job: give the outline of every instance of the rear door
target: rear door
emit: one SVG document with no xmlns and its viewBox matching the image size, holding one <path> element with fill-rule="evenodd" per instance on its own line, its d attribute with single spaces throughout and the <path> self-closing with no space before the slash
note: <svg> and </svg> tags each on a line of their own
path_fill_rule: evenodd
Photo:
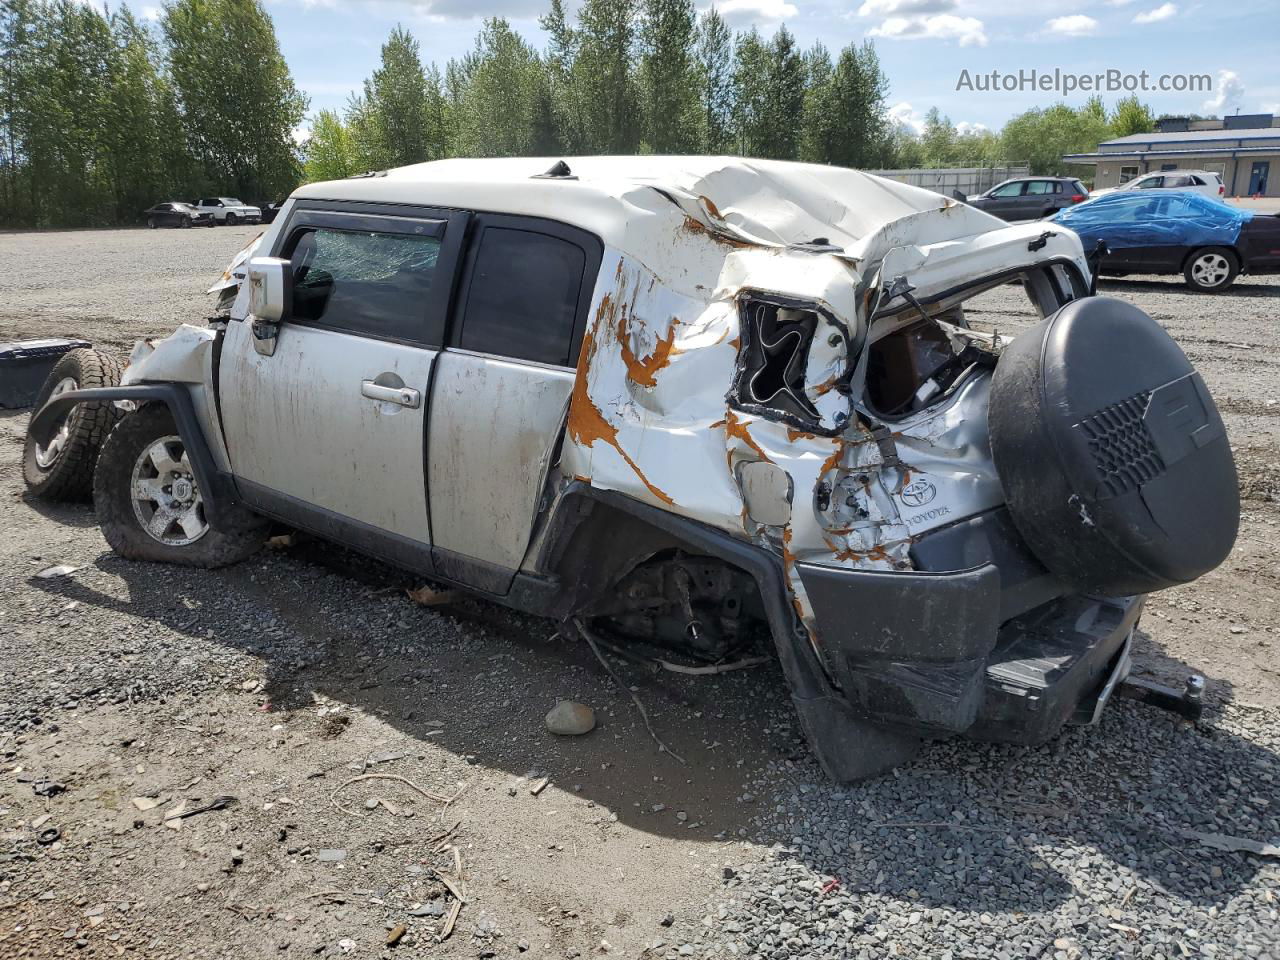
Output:
<svg viewBox="0 0 1280 960">
<path fill-rule="evenodd" d="M 229 457 L 243 497 L 263 511 L 409 567 L 429 571 L 431 530 L 426 491 L 426 415 L 434 364 L 442 344 L 455 270 L 467 215 L 420 208 L 381 209 L 361 204 L 358 211 L 331 204 L 295 207 L 272 254 L 292 260 L 292 304 L 270 357 L 257 351 L 249 321 L 230 323 L 220 366 L 220 396 Z"/>
<path fill-rule="evenodd" d="M 1007 220 L 1018 219 L 1018 209 L 1025 182 L 1021 181 L 1014 181 L 995 187 L 988 196 L 982 207 L 986 211 Z"/>
<path fill-rule="evenodd" d="M 1059 188 L 1057 182 L 1049 180 L 1032 180 L 1025 183 L 1024 195 L 1020 198 L 1018 211 L 1021 219 L 1036 219 L 1054 211 L 1059 207 L 1059 198 L 1056 194 Z"/>
<path fill-rule="evenodd" d="M 533 218 L 480 214 L 475 217 L 447 349 L 437 357 L 428 431 L 428 481 L 435 567 L 442 576 L 494 593 L 506 593 L 527 549 L 546 476 L 557 454 L 603 246 L 595 236 L 559 223 Z"/>
</svg>

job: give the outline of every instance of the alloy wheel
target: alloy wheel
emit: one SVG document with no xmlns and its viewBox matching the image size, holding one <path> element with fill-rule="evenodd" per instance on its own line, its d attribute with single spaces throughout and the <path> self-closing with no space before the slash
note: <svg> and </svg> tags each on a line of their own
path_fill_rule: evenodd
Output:
<svg viewBox="0 0 1280 960">
<path fill-rule="evenodd" d="M 196 542 L 208 532 L 209 525 L 205 515 L 202 495 L 197 486 L 184 444 L 179 436 L 167 436 L 155 440 L 143 450 L 134 465 L 131 480 L 131 500 L 135 514 L 142 528 L 154 539 L 168 546 L 183 546 Z"/>
</svg>

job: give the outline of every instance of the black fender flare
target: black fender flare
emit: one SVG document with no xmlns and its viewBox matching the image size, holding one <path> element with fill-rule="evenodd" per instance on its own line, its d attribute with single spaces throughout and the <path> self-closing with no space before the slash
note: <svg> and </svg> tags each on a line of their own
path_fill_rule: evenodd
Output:
<svg viewBox="0 0 1280 960">
<path fill-rule="evenodd" d="M 172 415 L 188 454 L 196 480 L 204 494 L 205 514 L 211 526 L 220 529 L 223 508 L 237 500 L 233 485 L 225 474 L 218 470 L 196 413 L 189 391 L 177 383 L 146 383 L 73 390 L 54 397 L 32 417 L 26 432 L 40 443 L 47 443 L 61 415 L 79 403 L 129 400 L 139 405 L 152 402 L 164 403 Z"/>
</svg>

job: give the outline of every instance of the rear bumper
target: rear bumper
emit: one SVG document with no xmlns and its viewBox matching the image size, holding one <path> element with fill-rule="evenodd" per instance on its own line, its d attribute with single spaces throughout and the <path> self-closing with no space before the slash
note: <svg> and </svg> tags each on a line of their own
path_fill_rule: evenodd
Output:
<svg viewBox="0 0 1280 960">
<path fill-rule="evenodd" d="M 817 619 L 821 655 L 826 669 L 859 719 L 920 737 L 962 736 L 1019 743 L 1039 743 L 1052 737 L 1079 712 L 1095 720 L 1108 680 L 1123 678 L 1128 641 L 1141 612 L 1144 597 L 1112 599 L 1077 596 L 1059 597 L 1001 623 L 1001 572 L 993 563 L 952 573 L 854 571 L 801 563 L 797 566 Z"/>
</svg>

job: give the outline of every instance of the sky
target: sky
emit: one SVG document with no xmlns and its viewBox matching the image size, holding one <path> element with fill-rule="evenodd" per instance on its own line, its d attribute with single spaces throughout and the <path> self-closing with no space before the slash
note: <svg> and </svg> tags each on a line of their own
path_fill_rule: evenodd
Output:
<svg viewBox="0 0 1280 960">
<path fill-rule="evenodd" d="M 849 42 L 874 41 L 890 84 L 888 103 L 894 117 L 917 128 L 929 107 L 936 106 L 956 124 L 998 130 L 1008 118 L 1024 110 L 1057 102 L 1083 103 L 1088 92 L 1035 89 L 991 89 L 980 77 L 995 71 L 1016 78 L 1021 70 L 1051 76 L 1055 70 L 1090 76 L 1110 70 L 1135 76 L 1145 69 L 1153 85 L 1164 75 L 1208 75 L 1212 89 L 1182 92 L 1149 90 L 1138 95 L 1159 113 L 1280 113 L 1280 60 L 1275 39 L 1280 35 L 1280 7 L 1272 0 L 1235 0 L 1214 4 L 1160 0 L 1055 0 L 1049 5 L 1002 0 L 717 0 L 716 7 L 736 30 L 755 26 L 768 35 L 784 22 L 805 48 L 819 39 L 834 52 Z M 442 64 L 472 48 L 482 17 L 504 16 L 539 49 L 546 45 L 536 19 L 547 7 L 547 0 L 265 0 L 296 83 L 310 97 L 312 110 L 341 107 L 378 64 L 381 44 L 397 23 L 409 28 L 419 40 L 424 60 Z M 1108 106 L 1126 93 L 1103 90 Z M 151 6 L 143 11 L 154 18 L 159 11 Z M 701 10 L 710 0 L 695 0 Z"/>
</svg>

